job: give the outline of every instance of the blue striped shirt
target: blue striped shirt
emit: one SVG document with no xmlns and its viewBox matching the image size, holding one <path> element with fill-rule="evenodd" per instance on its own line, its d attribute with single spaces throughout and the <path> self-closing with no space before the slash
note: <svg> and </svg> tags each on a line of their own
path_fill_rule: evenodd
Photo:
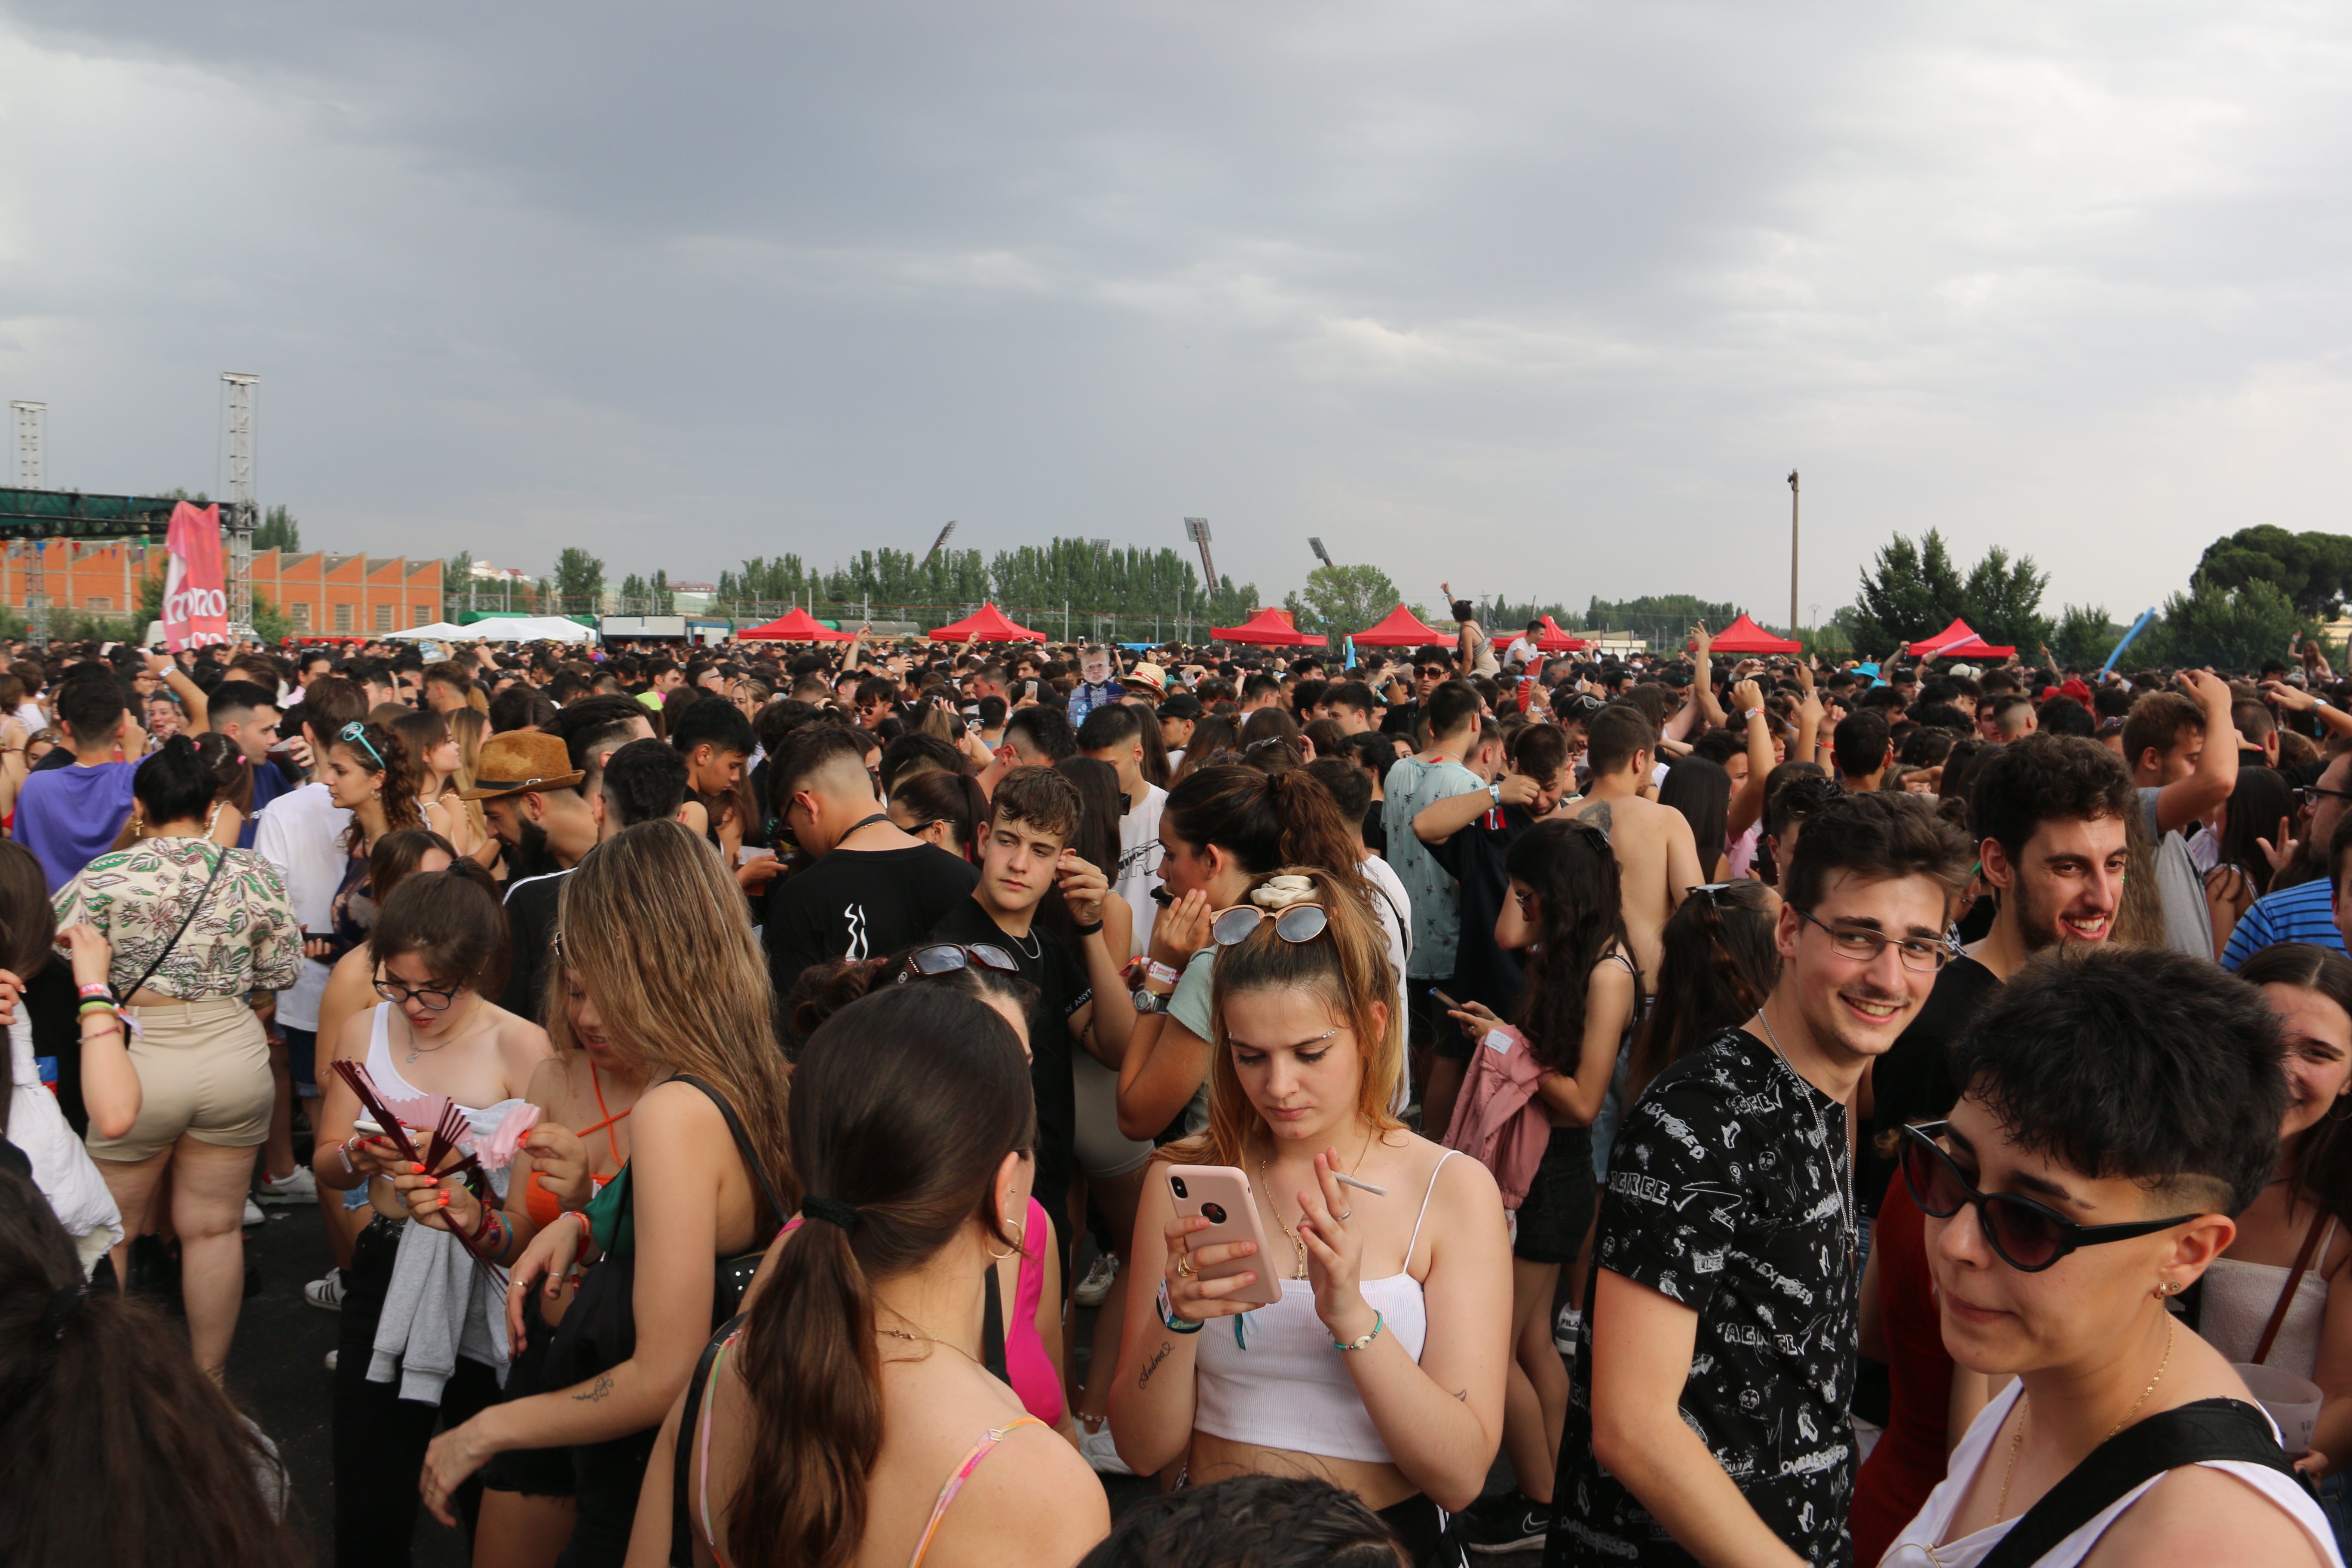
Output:
<svg viewBox="0 0 2352 1568">
<path fill-rule="evenodd" d="M 2346 943 L 2336 923 L 2330 898 L 2331 883 L 2324 877 L 2258 899 L 2236 926 L 2221 959 L 2224 967 L 2234 972 L 2257 951 L 2280 942 L 2305 942 L 2346 953 Z"/>
</svg>

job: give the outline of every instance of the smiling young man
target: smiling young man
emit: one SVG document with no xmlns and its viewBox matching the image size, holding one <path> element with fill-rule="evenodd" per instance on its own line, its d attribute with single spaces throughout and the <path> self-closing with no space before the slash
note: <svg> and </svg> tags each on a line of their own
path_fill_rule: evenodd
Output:
<svg viewBox="0 0 2352 1568">
<path fill-rule="evenodd" d="M 2127 813 L 2138 808 L 2131 779 L 2119 759 L 2092 740 L 2036 733 L 1985 753 L 1970 774 L 1969 811 L 1984 879 L 1994 889 L 1998 908 L 1990 931 L 1944 967 L 1917 1018 L 1871 1068 L 1874 1149 L 1891 1149 L 1901 1126 L 1944 1117 L 1960 1093 L 1949 1065 L 1950 1051 L 1986 1000 L 2036 954 L 2061 946 L 2097 945 L 2112 937 L 2127 862 Z M 1874 1215 L 1895 1170 L 1892 1156 L 1874 1152 L 1863 1158 L 1864 1205 Z"/>
<path fill-rule="evenodd" d="M 1775 933 L 1781 974 L 1759 1014 L 1666 1068 L 1627 1114 L 1616 1135 L 1573 1373 L 1575 1387 L 1562 1440 L 1547 1568 L 1581 1562 L 1731 1564 L 1844 1564 L 1855 1456 L 1848 1419 L 1858 1323 L 1858 1226 L 1847 1110 L 1864 1069 L 1915 1018 L 1948 957 L 1948 912 L 1970 865 L 1965 839 L 1919 796 L 1881 791 L 1836 800 L 1809 820 L 1788 875 Z"/>
<path fill-rule="evenodd" d="M 1136 1013 L 1119 972 L 1128 955 L 1111 952 L 1104 933 L 1100 910 L 1111 889 L 1104 872 L 1065 847 L 1077 826 L 1081 806 L 1075 787 L 1053 768 L 1025 767 L 1009 773 L 994 791 L 977 884 L 930 933 L 932 941 L 966 946 L 986 944 L 1006 953 L 1040 995 L 1031 1013 L 1030 1048 L 1037 1121 L 1036 1172 L 1032 1193 L 1060 1225 L 1066 1213 L 1076 1121 L 1071 1047 L 1084 1048 L 1114 1071 L 1121 1064 L 1134 1027 Z M 1074 942 L 1035 922 L 1040 906 L 1057 883 L 1076 933 Z"/>
</svg>

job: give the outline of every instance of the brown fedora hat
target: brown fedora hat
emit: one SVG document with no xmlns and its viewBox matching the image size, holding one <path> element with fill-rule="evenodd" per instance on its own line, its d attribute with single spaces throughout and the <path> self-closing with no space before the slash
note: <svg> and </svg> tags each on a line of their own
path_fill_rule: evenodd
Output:
<svg viewBox="0 0 2352 1568">
<path fill-rule="evenodd" d="M 562 738 L 534 731 L 512 731 L 496 734 L 484 743 L 479 755 L 475 786 L 459 792 L 463 800 L 480 801 L 530 791 L 545 791 L 575 786 L 584 778 L 584 771 L 571 768 L 568 750 Z"/>
</svg>

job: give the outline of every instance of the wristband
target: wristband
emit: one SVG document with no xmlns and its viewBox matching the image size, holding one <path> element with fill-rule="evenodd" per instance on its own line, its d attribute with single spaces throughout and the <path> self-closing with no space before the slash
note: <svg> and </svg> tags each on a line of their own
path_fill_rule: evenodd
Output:
<svg viewBox="0 0 2352 1568">
<path fill-rule="evenodd" d="M 118 1010 L 115 1003 L 110 999 L 93 999 L 80 1003 L 77 1009 L 78 1016 L 86 1016 L 94 1012 L 114 1015 Z"/>
<path fill-rule="evenodd" d="M 1184 1320 L 1175 1315 L 1168 1284 L 1164 1277 L 1160 1282 L 1157 1300 L 1159 1313 L 1165 1328 L 1173 1332 L 1181 1334 L 1197 1333 L 1205 1324 L 1202 1321 Z"/>
<path fill-rule="evenodd" d="M 579 1246 L 583 1247 L 593 1243 L 593 1224 L 584 1211 L 576 1210 L 569 1212 L 580 1221 L 581 1232 Z"/>
<path fill-rule="evenodd" d="M 1074 927 L 1076 933 L 1082 937 L 1091 936 L 1100 933 L 1104 928 L 1102 921 L 1098 919 L 1090 924 L 1078 924 Z"/>
<path fill-rule="evenodd" d="M 350 1139 L 338 1145 L 336 1151 L 345 1172 L 350 1174 L 358 1174 L 356 1168 L 352 1162 L 350 1152 Z"/>
<path fill-rule="evenodd" d="M 1757 717 L 1765 710 L 1759 707 L 1751 707 L 1743 711 L 1743 722 Z"/>
<path fill-rule="evenodd" d="M 104 982 L 81 984 L 78 989 L 78 995 L 84 999 L 99 999 L 110 1002 L 114 996 L 110 985 Z"/>
<path fill-rule="evenodd" d="M 1178 968 L 1154 960 L 1147 960 L 1147 981 L 1173 986 L 1180 981 L 1181 975 Z"/>
</svg>

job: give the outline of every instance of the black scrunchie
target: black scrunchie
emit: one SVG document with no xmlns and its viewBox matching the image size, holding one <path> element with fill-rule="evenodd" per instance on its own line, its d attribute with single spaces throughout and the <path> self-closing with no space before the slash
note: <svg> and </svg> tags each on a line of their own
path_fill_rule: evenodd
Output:
<svg viewBox="0 0 2352 1568">
<path fill-rule="evenodd" d="M 84 1283 L 77 1281 L 58 1289 L 51 1296 L 43 1312 L 38 1331 L 41 1337 L 48 1339 L 61 1338 L 67 1320 L 82 1300 L 86 1293 Z"/>
<path fill-rule="evenodd" d="M 843 1200 L 810 1196 L 803 1199 L 801 1213 L 804 1218 L 830 1223 L 853 1235 L 859 1224 L 860 1211 L 853 1205 Z"/>
</svg>

